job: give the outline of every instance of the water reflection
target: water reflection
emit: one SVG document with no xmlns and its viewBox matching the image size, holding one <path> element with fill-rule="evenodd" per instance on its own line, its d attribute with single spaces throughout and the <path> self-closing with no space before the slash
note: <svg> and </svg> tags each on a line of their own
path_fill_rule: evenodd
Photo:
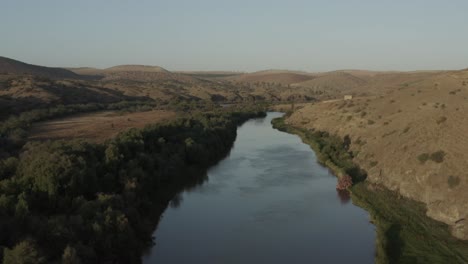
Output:
<svg viewBox="0 0 468 264">
<path fill-rule="evenodd" d="M 298 137 L 272 129 L 270 120 L 282 114 L 269 112 L 267 118 L 251 120 L 238 129 L 238 136 L 230 155 L 200 177 L 194 177 L 193 182 L 171 201 L 171 207 L 167 209 L 155 233 L 156 244 L 148 255 L 143 258 L 143 263 L 323 263 L 374 263 L 374 226 L 369 224 L 367 212 L 349 203 L 349 194 L 335 192 L 336 178 L 330 176 L 328 170 L 317 163 L 315 155 L 308 146 L 303 144 Z M 349 241 L 360 241 L 355 244 Z M 335 254 L 338 248 L 340 254 Z"/>
<path fill-rule="evenodd" d="M 349 191 L 347 190 L 339 190 L 337 189 L 336 191 L 339 198 L 342 204 L 347 204 L 351 199 L 351 195 Z"/>
</svg>

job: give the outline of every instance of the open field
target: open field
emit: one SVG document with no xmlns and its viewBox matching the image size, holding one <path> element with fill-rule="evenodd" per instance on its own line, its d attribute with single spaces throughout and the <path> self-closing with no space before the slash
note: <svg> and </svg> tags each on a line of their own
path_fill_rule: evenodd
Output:
<svg viewBox="0 0 468 264">
<path fill-rule="evenodd" d="M 76 116 L 38 123 L 32 127 L 29 139 L 35 140 L 58 139 L 67 139 L 78 138 L 87 139 L 96 142 L 101 142 L 116 135 L 121 132 L 131 128 L 141 128 L 148 124 L 160 122 L 175 118 L 176 114 L 174 112 L 162 110 L 154 110 L 152 111 L 121 114 L 115 112 L 109 111 L 89 114 L 85 114 Z"/>
</svg>

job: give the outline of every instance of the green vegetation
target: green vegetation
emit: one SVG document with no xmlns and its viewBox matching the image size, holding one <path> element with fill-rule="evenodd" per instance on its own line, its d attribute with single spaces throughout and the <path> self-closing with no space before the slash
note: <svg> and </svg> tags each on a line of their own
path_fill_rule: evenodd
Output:
<svg viewBox="0 0 468 264">
<path fill-rule="evenodd" d="M 376 264 L 399 263 L 468 263 L 468 242 L 459 240 L 452 236 L 447 225 L 432 219 L 426 216 L 426 207 L 422 204 L 402 197 L 396 193 L 379 186 L 372 185 L 364 181 L 356 183 L 349 189 L 354 203 L 368 211 L 377 230 L 376 255 Z M 346 146 L 346 139 L 342 140 L 338 137 L 330 135 L 326 132 L 311 131 L 286 125 L 283 118 L 272 120 L 274 128 L 299 135 L 305 143 L 310 145 L 316 152 L 319 162 L 329 167 L 339 178 L 347 168 L 352 167 L 359 168 L 352 164 L 352 154 Z M 449 187 L 453 188 L 460 183 L 458 178 L 451 176 L 448 180 Z M 425 153 L 420 159 L 426 161 L 433 156 Z M 434 155 L 440 157 L 441 153 Z"/>
<path fill-rule="evenodd" d="M 442 163 L 446 154 L 444 151 L 440 150 L 430 154 L 426 153 L 421 153 L 423 154 L 418 155 L 418 160 L 419 160 L 421 164 L 423 164 L 430 159 L 431 160 L 437 163 Z"/>
<path fill-rule="evenodd" d="M 446 155 L 444 151 L 440 150 L 438 151 L 437 151 L 431 154 L 430 157 L 431 160 L 437 163 L 442 163 L 444 160 L 445 155 Z"/>
<path fill-rule="evenodd" d="M 5 263 L 58 263 L 139 263 L 143 250 L 153 243 L 151 236 L 161 213 L 178 190 L 203 182 L 206 168 L 227 154 L 235 139 L 237 126 L 249 118 L 263 116 L 263 112 L 245 109 L 244 111 L 222 111 L 200 114 L 166 123 L 149 125 L 143 129 L 132 129 L 102 144 L 93 144 L 81 141 L 27 142 L 18 155 L 0 161 L 0 255 Z"/>
<path fill-rule="evenodd" d="M 277 118 L 272 121 L 273 127 L 281 131 L 296 134 L 302 138 L 303 142 L 311 146 L 315 150 L 319 163 L 330 168 L 339 178 L 343 177 L 347 175 L 351 176 L 354 183 L 363 181 L 367 176 L 366 172 L 353 163 L 353 153 L 349 149 L 351 142 L 349 136 L 347 136 L 342 139 L 327 132 L 315 131 L 311 131 L 286 125 L 284 122 L 284 118 Z"/>
<path fill-rule="evenodd" d="M 419 157 L 417 157 L 421 164 L 423 164 L 429 159 L 430 155 L 427 153 L 423 153 L 419 155 L 417 156 Z"/>
<path fill-rule="evenodd" d="M 468 260 L 468 242 L 459 240 L 455 238 L 450 234 L 448 226 L 444 223 L 438 222 L 426 216 L 426 210 L 423 204 L 403 198 L 397 194 L 387 190 L 382 187 L 372 186 L 366 183 L 361 183 L 353 186 L 351 190 L 353 203 L 367 210 L 370 214 L 377 229 L 377 236 L 376 263 L 466 263 Z"/>
<path fill-rule="evenodd" d="M 458 176 L 454 176 L 452 175 L 448 177 L 447 182 L 450 189 L 452 189 L 458 186 L 459 185 L 461 180 L 460 179 Z"/>
</svg>

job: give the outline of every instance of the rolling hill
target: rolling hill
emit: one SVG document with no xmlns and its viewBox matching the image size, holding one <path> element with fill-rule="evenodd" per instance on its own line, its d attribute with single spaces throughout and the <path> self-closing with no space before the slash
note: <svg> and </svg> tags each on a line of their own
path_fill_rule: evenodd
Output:
<svg viewBox="0 0 468 264">
<path fill-rule="evenodd" d="M 351 138 L 351 149 L 356 155 L 353 160 L 368 172 L 368 179 L 371 183 L 380 184 L 411 199 L 422 202 L 427 205 L 427 215 L 449 225 L 454 236 L 463 239 L 468 239 L 468 201 L 468 175 L 466 171 L 466 160 L 468 160 L 468 138 L 465 132 L 468 128 L 468 119 L 465 114 L 468 109 L 468 73 L 464 71 L 442 71 L 440 72 L 423 72 L 378 74 L 359 90 L 372 88 L 381 92 L 379 95 L 364 97 L 346 101 L 325 102 L 306 106 L 296 112 L 286 121 L 295 126 L 324 131 L 338 135 L 342 138 L 347 135 Z M 378 88 L 385 85 L 388 89 Z"/>
<path fill-rule="evenodd" d="M 54 79 L 79 79 L 83 77 L 71 71 L 61 68 L 55 68 L 40 66 L 29 64 L 8 58 L 0 56 L 0 75 L 8 74 L 11 75 L 31 75 L 49 78 Z"/>
<path fill-rule="evenodd" d="M 306 73 L 299 72 L 295 72 L 280 70 L 269 70 L 265 71 L 262 71 L 251 73 L 242 74 L 228 79 L 237 82 L 241 82 L 254 83 L 258 82 L 279 83 L 285 85 L 302 82 L 315 78 L 311 75 Z"/>
</svg>

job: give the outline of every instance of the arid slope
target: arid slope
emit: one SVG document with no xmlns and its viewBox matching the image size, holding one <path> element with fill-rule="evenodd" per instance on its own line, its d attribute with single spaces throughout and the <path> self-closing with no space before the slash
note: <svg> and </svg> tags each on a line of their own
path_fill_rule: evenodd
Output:
<svg viewBox="0 0 468 264">
<path fill-rule="evenodd" d="M 375 83 L 387 83 L 389 88 L 373 87 L 380 90 L 381 95 L 344 101 L 326 102 L 306 106 L 296 111 L 286 122 L 305 128 L 327 131 L 343 137 L 348 134 L 352 140 L 351 148 L 355 155 L 355 160 L 369 173 L 368 180 L 385 186 L 398 192 L 402 195 L 426 203 L 428 216 L 451 225 L 454 236 L 468 240 L 468 175 L 467 171 L 468 149 L 468 118 L 466 114 L 468 110 L 468 71 L 452 71 L 446 72 L 391 74 L 379 76 Z"/>
<path fill-rule="evenodd" d="M 78 79 L 83 77 L 66 69 L 59 68 L 55 68 L 40 66 L 29 64 L 8 58 L 0 56 L 0 75 L 4 74 L 23 75 L 31 75 L 50 78 L 55 79 Z"/>
</svg>

